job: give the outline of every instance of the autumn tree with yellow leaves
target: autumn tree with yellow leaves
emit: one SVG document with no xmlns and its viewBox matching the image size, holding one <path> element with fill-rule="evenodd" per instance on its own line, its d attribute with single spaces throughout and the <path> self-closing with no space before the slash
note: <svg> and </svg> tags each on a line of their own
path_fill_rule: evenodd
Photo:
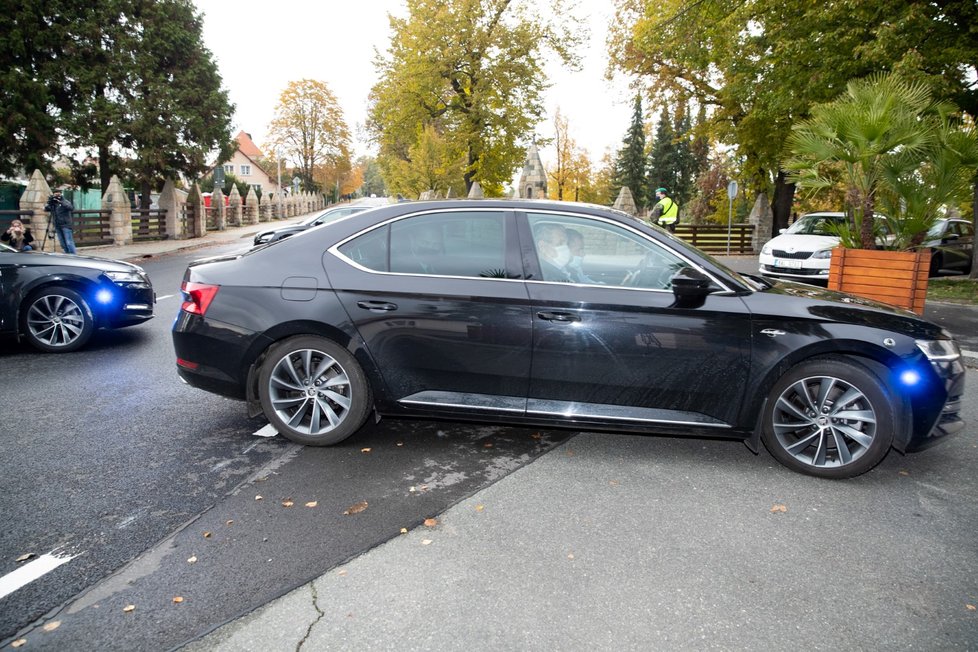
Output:
<svg viewBox="0 0 978 652">
<path fill-rule="evenodd" d="M 324 81 L 304 79 L 290 82 L 279 98 L 274 117 L 269 126 L 268 142 L 266 148 L 279 150 L 283 158 L 292 161 L 296 172 L 307 189 L 335 189 L 336 181 L 352 169 L 350 131 L 336 97 Z"/>
<path fill-rule="evenodd" d="M 379 147 L 378 159 L 391 192 L 414 193 L 410 180 L 422 177 L 432 161 L 418 162 L 415 155 L 441 153 L 434 167 L 447 171 L 453 169 L 461 157 L 461 179 L 466 193 L 477 180 L 488 196 L 499 195 L 525 157 L 524 147 L 544 113 L 542 95 L 546 85 L 544 54 L 551 50 L 567 65 L 577 64 L 573 52 L 580 38 L 563 0 L 551 0 L 549 11 L 540 11 L 541 3 L 524 0 L 406 0 L 407 17 L 390 17 L 392 35 L 388 51 L 376 60 L 379 80 L 371 92 L 369 126 Z M 431 128 L 442 142 L 435 148 Z"/>
</svg>

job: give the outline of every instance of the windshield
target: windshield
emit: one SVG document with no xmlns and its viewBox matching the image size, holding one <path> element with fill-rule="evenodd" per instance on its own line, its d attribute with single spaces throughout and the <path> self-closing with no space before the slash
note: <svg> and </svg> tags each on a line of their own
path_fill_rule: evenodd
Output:
<svg viewBox="0 0 978 652">
<path fill-rule="evenodd" d="M 841 214 L 810 214 L 801 217 L 784 232 L 790 234 L 808 235 L 829 236 L 837 236 L 838 234 L 833 231 L 837 226 L 845 222 L 845 216 Z"/>
</svg>

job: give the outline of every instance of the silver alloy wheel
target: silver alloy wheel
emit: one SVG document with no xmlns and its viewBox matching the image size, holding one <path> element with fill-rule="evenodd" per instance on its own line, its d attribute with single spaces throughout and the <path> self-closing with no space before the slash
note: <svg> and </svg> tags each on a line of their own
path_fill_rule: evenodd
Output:
<svg viewBox="0 0 978 652">
<path fill-rule="evenodd" d="M 777 399 L 773 413 L 773 429 L 779 443 L 787 453 L 803 464 L 820 468 L 831 468 L 847 465 L 863 456 L 875 440 L 877 428 L 877 414 L 867 396 L 853 384 L 831 376 L 815 376 L 802 379 L 788 386 Z"/>
<path fill-rule="evenodd" d="M 77 341 L 83 334 L 85 327 L 85 315 L 82 307 L 69 297 L 58 294 L 45 294 L 35 301 L 28 310 L 26 322 L 32 336 L 42 343 L 54 348 L 66 347 Z"/>
<path fill-rule="evenodd" d="M 346 371 L 335 359 L 322 351 L 311 349 L 299 349 L 283 357 L 275 364 L 268 381 L 268 393 L 271 404 L 278 418 L 300 434 L 319 435 L 335 430 L 349 414 L 352 398 L 350 388 L 350 380 Z"/>
</svg>

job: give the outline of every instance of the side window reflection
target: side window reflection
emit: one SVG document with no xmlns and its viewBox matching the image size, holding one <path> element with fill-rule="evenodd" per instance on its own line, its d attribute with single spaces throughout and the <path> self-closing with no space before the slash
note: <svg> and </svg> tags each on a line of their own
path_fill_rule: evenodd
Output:
<svg viewBox="0 0 978 652">
<path fill-rule="evenodd" d="M 594 219 L 557 215 L 528 213 L 528 217 L 543 281 L 669 290 L 671 286 L 671 276 L 687 264 L 671 252 L 638 234 L 613 224 Z"/>
<path fill-rule="evenodd" d="M 390 271 L 397 273 L 488 278 L 506 277 L 505 262 L 505 225 L 503 212 L 464 212 L 460 211 L 419 215 L 395 222 L 391 225 L 390 256 Z"/>
</svg>

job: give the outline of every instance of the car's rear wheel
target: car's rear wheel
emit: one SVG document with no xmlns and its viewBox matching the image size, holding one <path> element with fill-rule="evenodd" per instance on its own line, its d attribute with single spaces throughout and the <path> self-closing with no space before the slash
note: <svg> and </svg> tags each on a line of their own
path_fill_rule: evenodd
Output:
<svg viewBox="0 0 978 652">
<path fill-rule="evenodd" d="M 43 351 L 59 353 L 75 351 L 86 344 L 95 330 L 94 318 L 90 306 L 78 292 L 64 287 L 49 287 L 30 297 L 26 303 L 21 316 L 21 331 L 31 345 Z"/>
<path fill-rule="evenodd" d="M 287 339 L 272 346 L 259 370 L 259 394 L 264 413 L 274 427 L 288 439 L 305 445 L 324 446 L 341 442 L 358 430 L 365 420 L 372 402 L 370 388 L 362 369 L 353 356 L 345 349 L 331 340 L 317 336 L 300 336 Z"/>
<path fill-rule="evenodd" d="M 943 261 L 942 256 L 939 252 L 933 252 L 930 263 L 929 276 L 932 277 L 937 277 L 943 265 Z"/>
<path fill-rule="evenodd" d="M 864 473 L 879 463 L 889 451 L 899 419 L 897 410 L 887 397 L 889 393 L 884 382 L 871 371 L 856 361 L 840 357 L 827 357 L 804 362 L 790 369 L 771 390 L 764 414 L 762 439 L 772 455 L 787 467 L 806 474 L 828 478 L 848 478 Z"/>
</svg>

